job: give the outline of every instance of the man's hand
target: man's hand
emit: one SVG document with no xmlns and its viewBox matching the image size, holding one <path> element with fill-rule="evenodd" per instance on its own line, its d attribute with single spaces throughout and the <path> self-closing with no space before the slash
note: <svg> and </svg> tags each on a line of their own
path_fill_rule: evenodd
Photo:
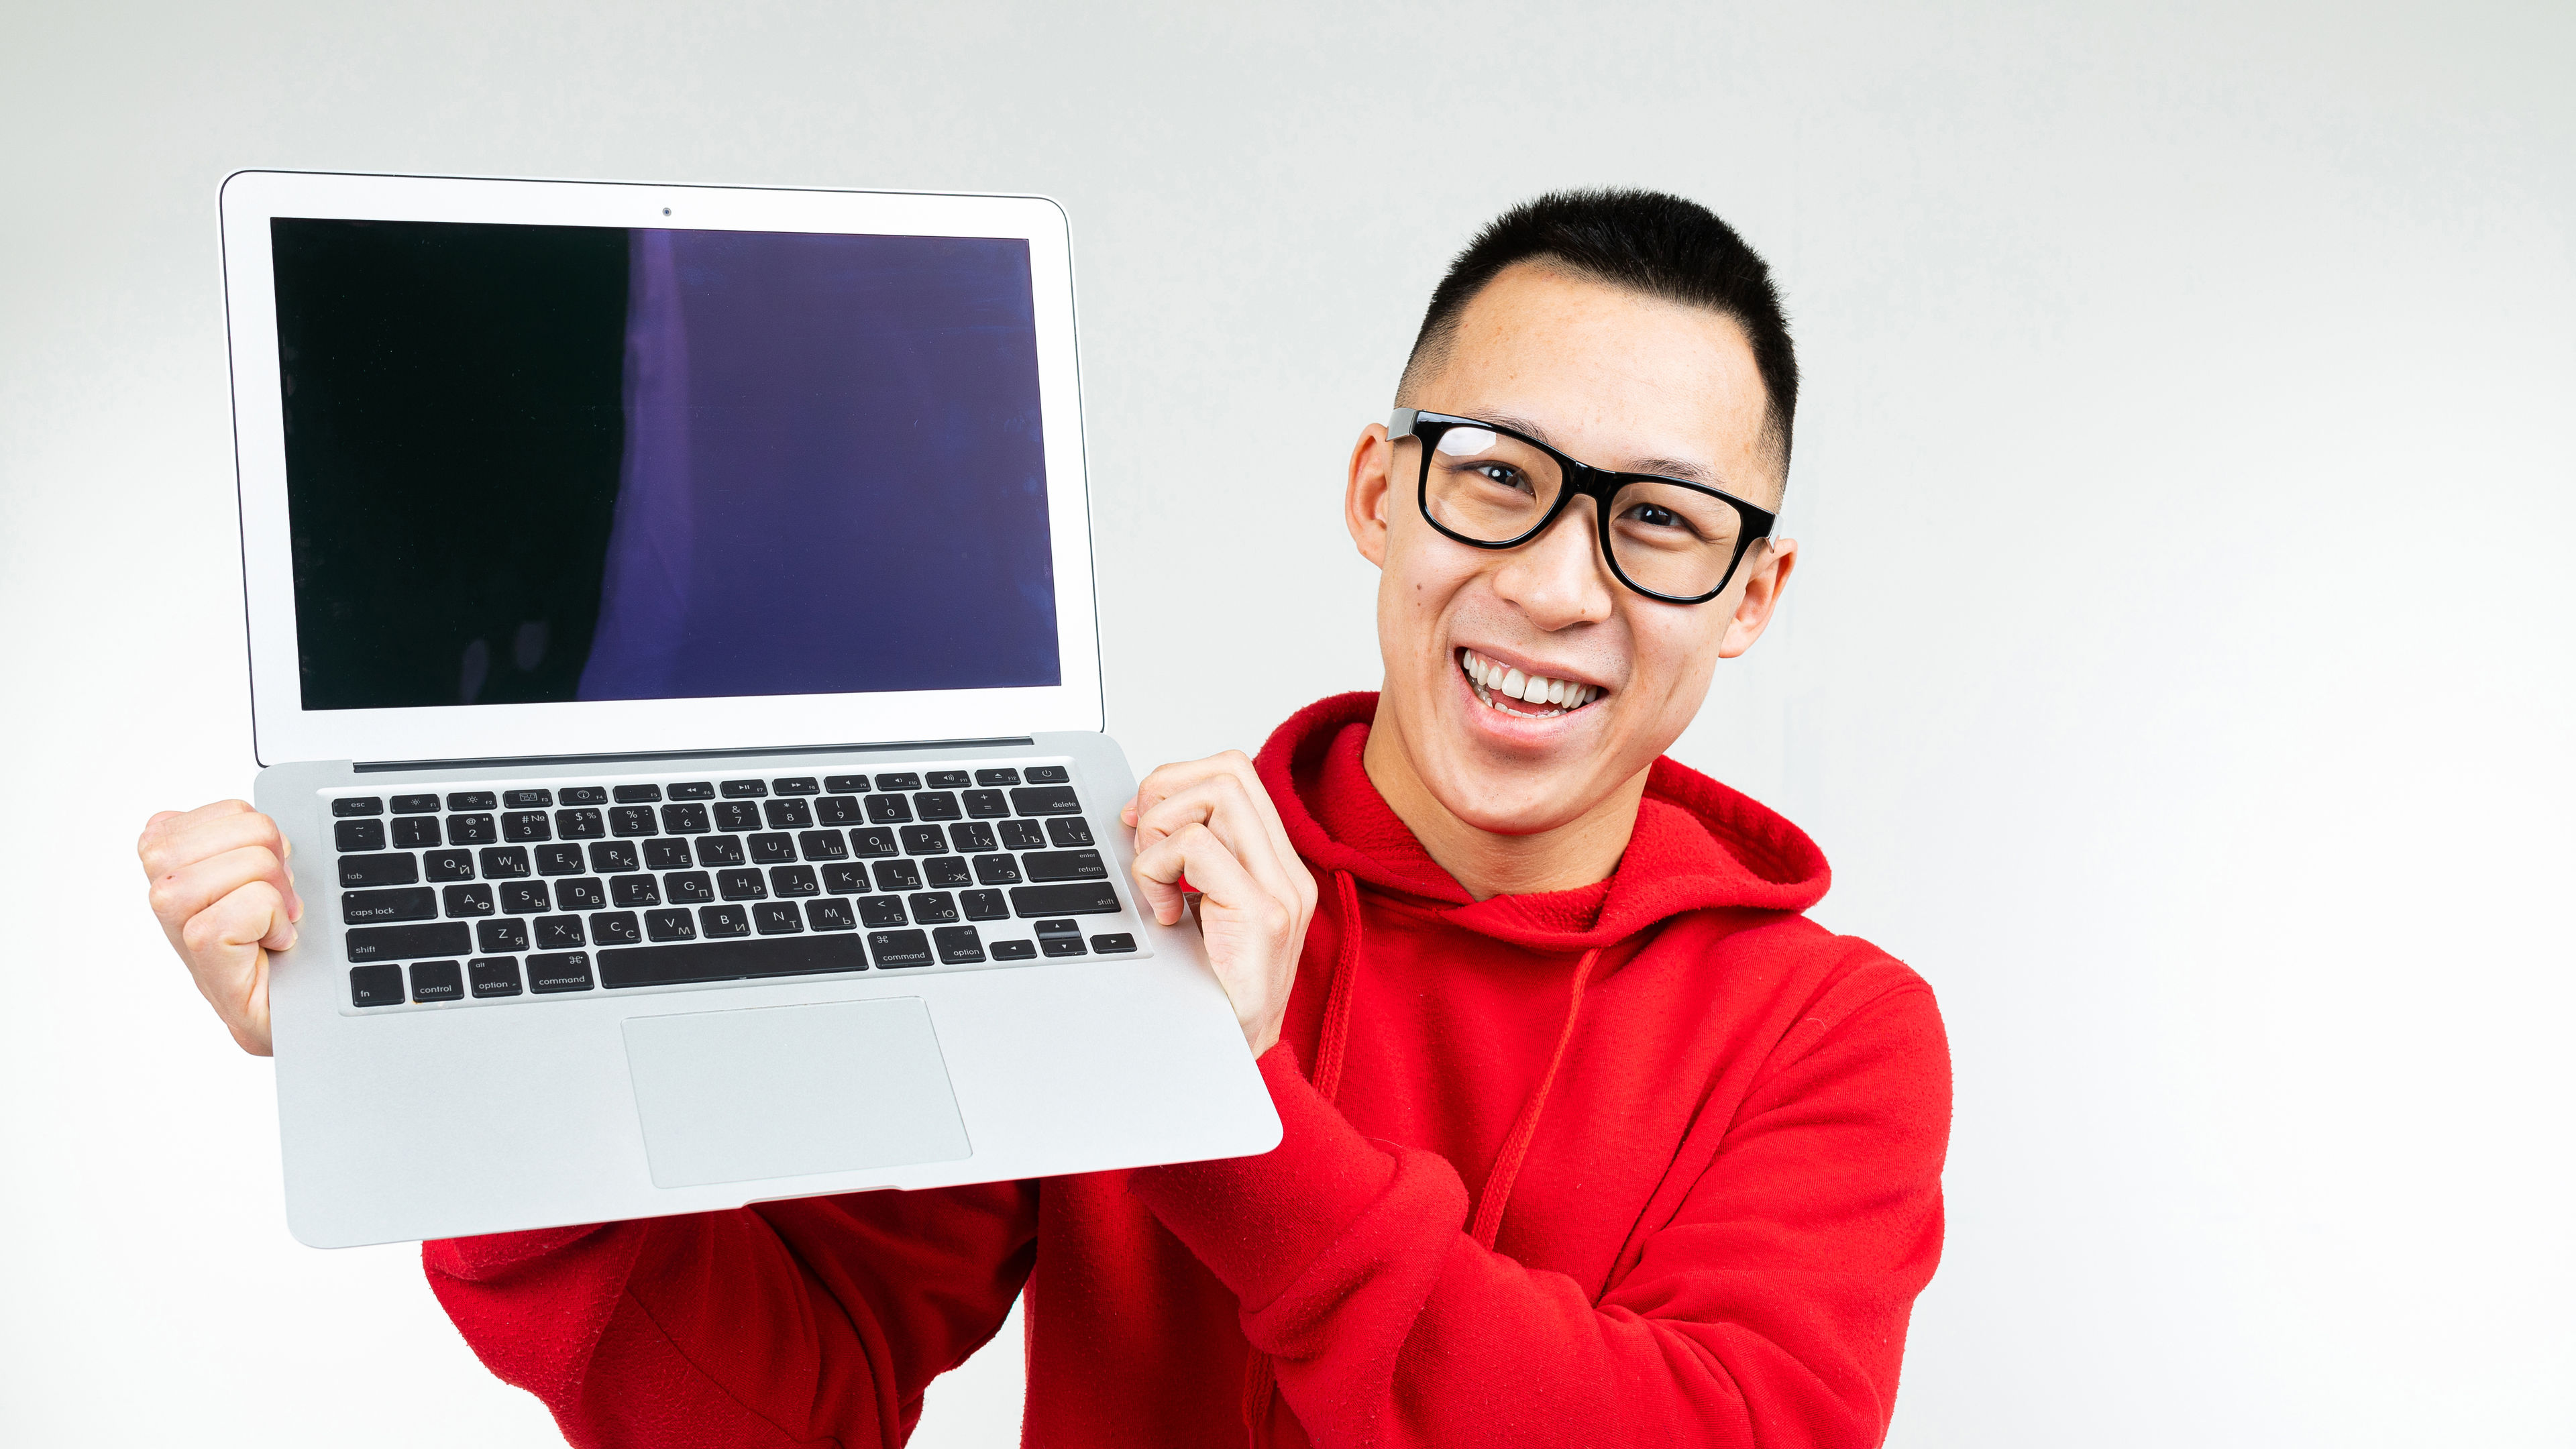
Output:
<svg viewBox="0 0 2576 1449">
<path fill-rule="evenodd" d="M 1159 923 L 1175 924 L 1185 908 L 1182 880 L 1199 896 L 1197 914 L 1215 972 L 1231 1002 L 1252 1052 L 1258 1057 L 1276 1042 L 1318 893 L 1313 877 L 1296 855 L 1251 760 L 1238 750 L 1200 760 L 1163 766 L 1150 773 L 1121 815 L 1136 831 L 1135 877 L 1140 890 Z"/>
<path fill-rule="evenodd" d="M 264 1056 L 272 1052 L 268 991 L 268 951 L 292 947 L 303 908 L 285 864 L 290 848 L 274 821 L 240 800 L 227 800 L 186 812 L 165 811 L 152 815 L 138 842 L 138 853 L 150 882 L 150 900 L 157 919 L 199 988 L 245 1051 Z"/>
</svg>

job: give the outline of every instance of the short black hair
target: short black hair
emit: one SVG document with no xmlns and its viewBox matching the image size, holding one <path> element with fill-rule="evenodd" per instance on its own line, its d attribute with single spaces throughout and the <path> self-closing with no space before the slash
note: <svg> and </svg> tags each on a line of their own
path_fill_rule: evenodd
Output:
<svg viewBox="0 0 2576 1449">
<path fill-rule="evenodd" d="M 1552 192 L 1514 206 L 1485 227 L 1456 258 L 1434 291 L 1398 388 L 1407 393 L 1426 371 L 1445 363 L 1465 306 L 1505 268 L 1532 260 L 1652 296 L 1710 309 L 1734 319 L 1746 333 L 1767 397 L 1767 426 L 1783 479 L 1787 473 L 1799 376 L 1786 316 L 1766 262 L 1729 225 L 1702 205 L 1670 194 L 1640 189 L 1591 189 Z"/>
</svg>

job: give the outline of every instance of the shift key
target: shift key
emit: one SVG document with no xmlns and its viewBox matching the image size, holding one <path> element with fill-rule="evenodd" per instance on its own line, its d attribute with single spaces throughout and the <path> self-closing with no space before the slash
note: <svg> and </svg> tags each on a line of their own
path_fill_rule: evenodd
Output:
<svg viewBox="0 0 2576 1449">
<path fill-rule="evenodd" d="M 441 921 L 420 924 L 349 929 L 345 934 L 346 958 L 353 963 L 437 956 L 464 956 L 472 953 L 471 933 L 463 921 Z"/>
</svg>

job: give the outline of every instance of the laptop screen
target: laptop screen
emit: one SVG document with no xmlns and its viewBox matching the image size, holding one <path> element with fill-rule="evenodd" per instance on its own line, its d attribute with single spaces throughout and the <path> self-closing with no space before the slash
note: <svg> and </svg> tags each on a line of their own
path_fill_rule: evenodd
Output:
<svg viewBox="0 0 2576 1449">
<path fill-rule="evenodd" d="M 271 221 L 302 707 L 314 710 L 1052 686 L 1061 683 L 1028 243 L 1001 239 L 277 218 Z"/>
</svg>

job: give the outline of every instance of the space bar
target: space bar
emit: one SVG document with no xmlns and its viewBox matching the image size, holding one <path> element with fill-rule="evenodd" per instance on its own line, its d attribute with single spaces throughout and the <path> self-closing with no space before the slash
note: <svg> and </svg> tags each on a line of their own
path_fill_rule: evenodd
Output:
<svg viewBox="0 0 2576 1449">
<path fill-rule="evenodd" d="M 602 984 L 609 989 L 865 970 L 868 964 L 861 938 L 852 933 L 672 944 L 598 951 Z"/>
</svg>

